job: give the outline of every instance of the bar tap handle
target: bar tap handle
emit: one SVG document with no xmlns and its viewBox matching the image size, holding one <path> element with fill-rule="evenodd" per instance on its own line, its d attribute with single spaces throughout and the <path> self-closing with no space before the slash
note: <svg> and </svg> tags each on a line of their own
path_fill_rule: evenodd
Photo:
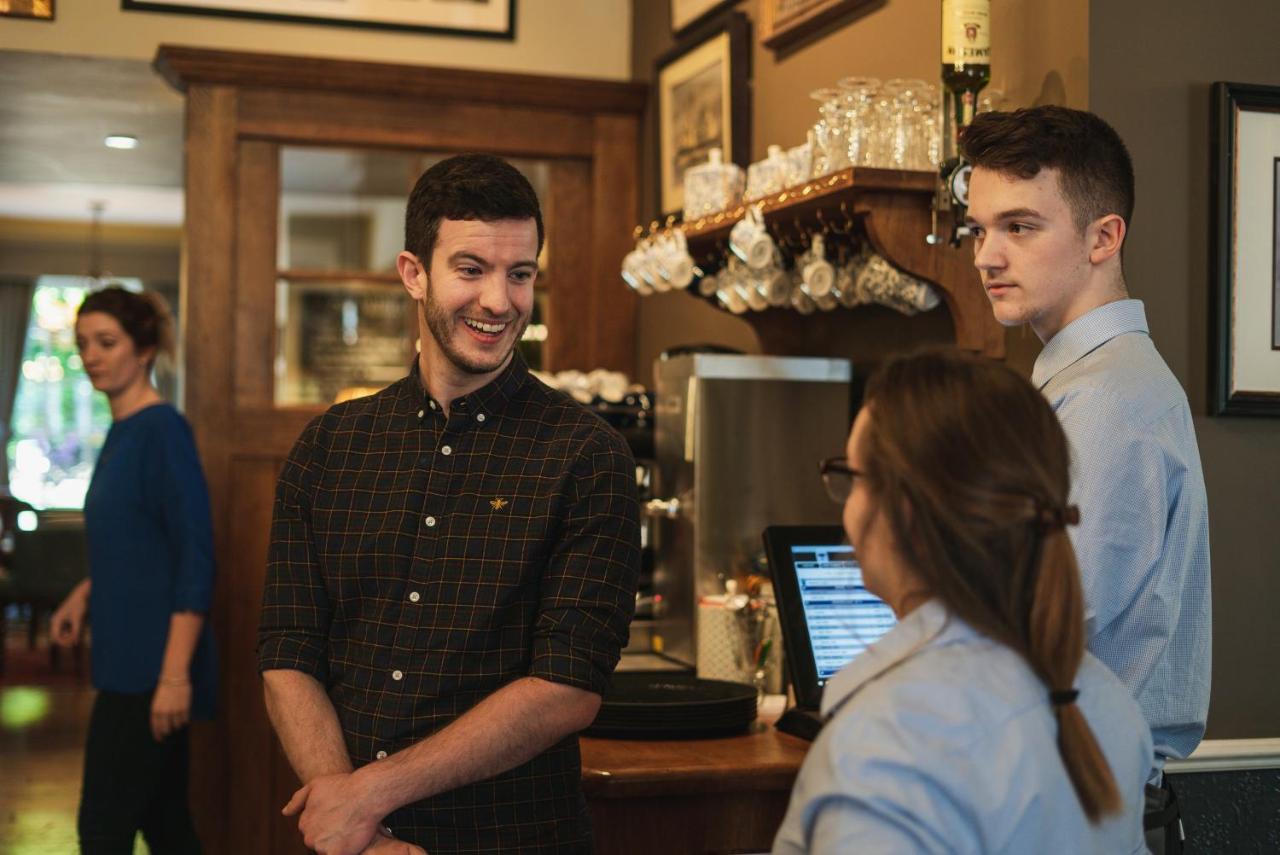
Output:
<svg viewBox="0 0 1280 855">
<path fill-rule="evenodd" d="M 644 503 L 644 512 L 646 517 L 673 519 L 679 517 L 681 509 L 681 501 L 677 498 L 669 499 L 652 499 Z"/>
</svg>

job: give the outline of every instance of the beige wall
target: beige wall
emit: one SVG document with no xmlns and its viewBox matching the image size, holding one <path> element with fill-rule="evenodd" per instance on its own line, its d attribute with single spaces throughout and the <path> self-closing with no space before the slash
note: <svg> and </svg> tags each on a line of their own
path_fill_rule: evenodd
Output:
<svg viewBox="0 0 1280 855">
<path fill-rule="evenodd" d="M 9 49 L 150 60 L 160 43 L 361 60 L 625 80 L 630 76 L 630 0 L 519 0 L 515 42 L 313 24 L 298 24 L 196 15 L 123 11 L 119 0 L 64 0 L 58 3 L 53 23 L 10 19 L 0 20 L 0 49 Z"/>
<path fill-rule="evenodd" d="M 940 62 L 940 5 L 938 0 L 888 0 L 858 19 L 780 58 L 752 38 L 752 159 L 762 158 L 770 142 L 791 145 L 803 142 L 807 128 L 816 120 L 816 105 L 807 94 L 844 76 L 911 77 L 937 81 Z M 1002 88 L 1016 107 L 1047 101 L 1084 108 L 1088 100 L 1088 0 L 1056 0 L 1050 3 L 992 0 L 993 36 L 992 88 Z M 641 300 L 636 364 L 641 378 L 647 381 L 653 360 L 664 348 L 691 341 L 720 343 L 754 351 L 759 347 L 749 324 L 683 294 L 667 294 Z M 655 60 L 674 46 L 667 2 L 635 2 L 632 27 L 634 35 L 632 63 L 636 79 L 653 80 Z M 652 104 L 647 119 L 642 156 L 641 216 L 656 214 L 654 167 L 656 163 Z M 1039 348 L 1033 337 L 1014 332 L 1008 339 L 1014 362 L 1028 366 Z M 757 2 L 739 2 L 736 8 L 754 18 Z"/>
</svg>

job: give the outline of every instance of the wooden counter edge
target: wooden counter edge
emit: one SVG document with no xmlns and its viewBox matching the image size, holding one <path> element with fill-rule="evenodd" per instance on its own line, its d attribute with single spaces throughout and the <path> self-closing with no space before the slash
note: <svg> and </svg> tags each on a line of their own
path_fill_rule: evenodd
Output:
<svg viewBox="0 0 1280 855">
<path fill-rule="evenodd" d="M 629 741 L 581 737 L 583 792 L 590 798 L 627 798 L 716 793 L 790 791 L 810 743 L 771 729 L 767 731 L 716 740 Z M 726 748 L 734 757 L 728 760 L 707 755 L 726 755 Z M 620 759 L 639 757 L 641 753 L 647 754 L 650 760 Z"/>
</svg>

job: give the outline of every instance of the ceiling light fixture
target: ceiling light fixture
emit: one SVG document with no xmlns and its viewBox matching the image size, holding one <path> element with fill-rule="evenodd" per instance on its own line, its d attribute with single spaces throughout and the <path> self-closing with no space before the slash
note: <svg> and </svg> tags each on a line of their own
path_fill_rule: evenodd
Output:
<svg viewBox="0 0 1280 855">
<path fill-rule="evenodd" d="M 138 147 L 138 138 L 131 135 L 107 135 L 104 140 L 104 145 L 109 148 L 125 150 L 130 150 Z"/>
</svg>

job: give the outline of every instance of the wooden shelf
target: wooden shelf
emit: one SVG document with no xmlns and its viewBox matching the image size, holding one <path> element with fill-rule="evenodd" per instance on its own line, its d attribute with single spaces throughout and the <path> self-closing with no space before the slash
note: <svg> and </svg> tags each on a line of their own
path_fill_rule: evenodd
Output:
<svg viewBox="0 0 1280 855">
<path fill-rule="evenodd" d="M 933 172 L 876 169 L 853 167 L 750 203 L 762 205 L 766 223 L 776 234 L 781 226 L 815 230 L 826 226 L 839 228 L 849 218 L 859 222 L 873 250 L 897 267 L 934 285 L 949 311 L 953 325 L 956 346 L 995 358 L 1005 357 L 1004 329 L 995 321 L 974 264 L 971 239 L 966 238 L 960 247 L 927 244 L 926 237 L 931 231 L 931 205 L 937 179 Z M 866 311 L 862 307 L 802 316 L 791 310 L 771 310 L 739 316 L 755 328 L 767 353 L 793 353 L 797 331 L 806 328 L 824 332 L 819 338 L 834 339 L 849 316 Z M 681 225 L 694 258 L 723 257 L 731 227 L 745 215 L 747 205 Z M 939 233 L 950 234 L 950 214 L 939 216 Z M 926 315 L 906 320 L 918 324 Z"/>
<path fill-rule="evenodd" d="M 704 217 L 681 225 L 691 245 L 726 238 L 732 226 L 745 215 L 748 205 L 761 204 L 765 214 L 800 216 L 815 210 L 838 209 L 841 203 L 848 203 L 851 193 L 873 191 L 886 191 L 922 195 L 927 205 L 934 191 L 937 176 L 930 172 L 853 167 L 741 205 L 731 210 Z"/>
</svg>

